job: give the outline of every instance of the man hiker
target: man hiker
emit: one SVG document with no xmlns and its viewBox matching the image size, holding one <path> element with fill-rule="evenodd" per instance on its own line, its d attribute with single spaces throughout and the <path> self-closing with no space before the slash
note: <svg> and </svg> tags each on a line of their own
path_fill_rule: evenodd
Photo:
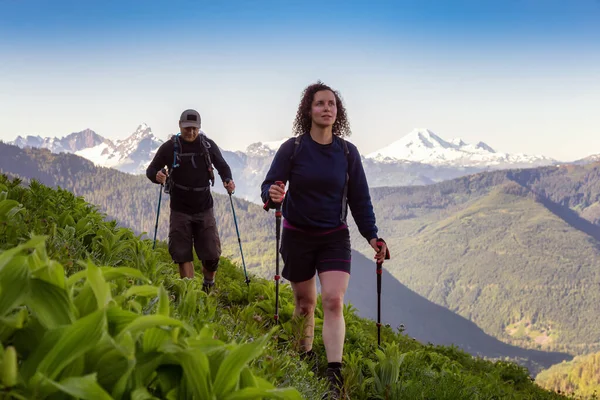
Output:
<svg viewBox="0 0 600 400">
<path fill-rule="evenodd" d="M 224 159 L 216 143 L 205 136 L 201 129 L 201 116 L 196 110 L 188 109 L 181 114 L 179 121 L 180 133 L 161 145 L 146 171 L 146 176 L 155 184 L 165 184 L 165 192 L 171 193 L 168 249 L 173 261 L 178 264 L 181 278 L 194 278 L 193 253 L 194 248 L 203 268 L 204 281 L 203 288 L 207 292 L 214 284 L 214 280 L 221 254 L 221 245 L 213 209 L 213 199 L 210 188 L 214 183 L 213 163 L 216 168 L 228 193 L 234 193 L 235 187 L 230 167 Z M 167 173 L 165 166 L 170 169 Z"/>
</svg>

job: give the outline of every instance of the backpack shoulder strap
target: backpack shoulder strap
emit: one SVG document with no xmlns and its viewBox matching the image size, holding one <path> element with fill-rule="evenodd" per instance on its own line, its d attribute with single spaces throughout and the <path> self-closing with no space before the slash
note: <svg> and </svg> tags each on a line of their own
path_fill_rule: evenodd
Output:
<svg viewBox="0 0 600 400">
<path fill-rule="evenodd" d="M 344 150 L 345 155 L 348 159 L 349 153 L 349 149 L 346 140 L 345 140 L 341 137 L 338 138 L 342 141 L 342 142 Z"/>
<path fill-rule="evenodd" d="M 201 148 L 209 174 L 211 182 L 211 186 L 214 186 L 215 179 L 214 175 L 214 171 L 210 155 L 210 151 L 211 145 L 206 136 L 202 132 L 198 135 L 200 136 Z"/>
<path fill-rule="evenodd" d="M 291 156 L 290 157 L 290 162 L 293 160 L 298 150 L 298 148 L 303 136 L 303 134 L 296 136 L 294 143 L 294 148 Z"/>
<path fill-rule="evenodd" d="M 338 137 L 342 142 L 347 163 L 347 168 L 344 189 L 342 199 L 342 207 L 341 214 L 340 218 L 342 223 L 346 224 L 347 218 L 347 198 L 349 178 L 349 151 L 347 143 L 342 137 Z"/>
<path fill-rule="evenodd" d="M 179 132 L 177 135 L 173 135 L 171 139 L 173 141 L 174 147 L 174 153 L 172 169 L 179 167 L 179 159 L 178 159 L 181 148 L 181 145 L 179 137 Z"/>
</svg>

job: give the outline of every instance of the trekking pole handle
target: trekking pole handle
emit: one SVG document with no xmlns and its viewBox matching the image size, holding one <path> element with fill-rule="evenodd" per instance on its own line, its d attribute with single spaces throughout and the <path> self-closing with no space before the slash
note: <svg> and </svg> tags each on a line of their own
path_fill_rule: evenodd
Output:
<svg viewBox="0 0 600 400">
<path fill-rule="evenodd" d="M 226 184 L 230 184 L 228 183 L 232 181 L 232 179 L 228 178 L 227 178 L 223 181 Z M 235 190 L 230 193 L 228 193 L 230 197 L 234 194 L 235 194 Z"/>
<path fill-rule="evenodd" d="M 378 238 L 376 242 L 378 249 L 382 249 L 380 248 L 384 245 L 382 244 L 386 244 L 386 253 L 384 258 L 385 260 L 389 260 L 391 258 L 390 254 L 389 247 L 387 247 L 387 244 L 384 239 L 380 238 Z M 377 264 L 381 264 L 384 262 L 382 261 L 378 261 Z"/>
<path fill-rule="evenodd" d="M 275 184 L 279 186 L 284 189 L 285 189 L 285 183 L 281 181 L 276 181 Z M 279 210 L 282 202 L 275 202 L 276 210 Z M 285 190 L 284 192 L 284 197 L 285 195 Z M 283 202 L 283 199 L 282 200 Z"/>
<path fill-rule="evenodd" d="M 267 211 L 271 208 L 279 209 L 281 206 L 281 202 L 277 202 L 273 201 L 269 196 L 269 198 L 265 204 L 264 203 L 263 208 L 266 212 Z M 279 186 L 283 188 L 285 188 L 285 183 L 282 181 L 275 181 L 274 184 Z"/>
</svg>

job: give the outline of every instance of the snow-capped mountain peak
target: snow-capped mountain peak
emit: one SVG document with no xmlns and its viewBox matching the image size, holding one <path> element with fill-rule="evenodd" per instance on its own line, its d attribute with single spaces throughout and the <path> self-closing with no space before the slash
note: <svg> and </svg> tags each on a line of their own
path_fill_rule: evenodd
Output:
<svg viewBox="0 0 600 400">
<path fill-rule="evenodd" d="M 97 146 L 107 140 L 90 129 L 86 129 L 79 132 L 75 132 L 61 138 L 53 137 L 47 137 L 43 138 L 38 135 L 34 136 L 30 135 L 23 137 L 24 136 L 19 136 L 11 143 L 22 148 L 29 147 L 33 147 L 46 148 L 55 153 L 65 152 L 72 153 L 91 147 Z"/>
<path fill-rule="evenodd" d="M 117 146 L 125 145 L 126 144 L 135 143 L 145 139 L 155 140 L 159 140 L 153 133 L 150 127 L 144 123 L 139 125 L 135 131 L 129 136 L 125 139 L 116 141 Z"/>
<path fill-rule="evenodd" d="M 41 136 L 37 135 L 36 136 L 30 135 L 24 137 L 19 135 L 11 143 L 17 146 L 22 148 L 29 147 L 44 147 L 44 140 Z"/>
<path fill-rule="evenodd" d="M 283 143 L 289 139 L 288 137 L 282 139 L 274 141 L 263 142 L 259 142 L 251 144 L 246 148 L 246 153 L 251 156 L 257 156 L 261 157 L 270 155 L 275 153 Z"/>
<path fill-rule="evenodd" d="M 428 129 L 415 129 L 408 134 L 398 140 L 383 148 L 367 155 L 367 158 L 382 162 L 396 162 L 404 160 L 434 165 L 457 166 L 463 167 L 468 166 L 526 166 L 547 165 L 556 161 L 546 157 L 517 154 L 498 153 L 486 143 L 469 144 L 460 138 L 447 141 Z"/>
<path fill-rule="evenodd" d="M 444 155 L 467 144 L 460 139 L 449 142 L 443 139 L 428 129 L 421 129 L 415 129 L 398 140 L 383 148 L 367 155 L 366 157 L 381 161 L 390 160 L 406 160 L 420 162 L 425 162 L 429 160 L 440 160 L 444 159 Z"/>
<path fill-rule="evenodd" d="M 452 144 L 444 140 L 437 135 L 433 132 L 428 129 L 422 129 L 416 129 L 407 135 L 401 140 L 408 146 L 423 146 L 429 148 L 439 148 L 437 147 L 447 148 L 452 147 Z"/>
</svg>

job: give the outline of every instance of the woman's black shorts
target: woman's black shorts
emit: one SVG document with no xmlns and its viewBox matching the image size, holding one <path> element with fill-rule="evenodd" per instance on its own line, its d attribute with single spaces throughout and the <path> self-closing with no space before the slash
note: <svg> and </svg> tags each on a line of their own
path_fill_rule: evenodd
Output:
<svg viewBox="0 0 600 400">
<path fill-rule="evenodd" d="M 292 227 L 284 221 L 281 237 L 281 244 L 280 251 L 284 265 L 281 276 L 291 282 L 301 282 L 311 279 L 315 274 L 327 271 L 342 271 L 349 274 L 351 270 L 351 247 L 349 229 L 345 226 L 328 231 L 316 232 L 310 232 Z"/>
</svg>

